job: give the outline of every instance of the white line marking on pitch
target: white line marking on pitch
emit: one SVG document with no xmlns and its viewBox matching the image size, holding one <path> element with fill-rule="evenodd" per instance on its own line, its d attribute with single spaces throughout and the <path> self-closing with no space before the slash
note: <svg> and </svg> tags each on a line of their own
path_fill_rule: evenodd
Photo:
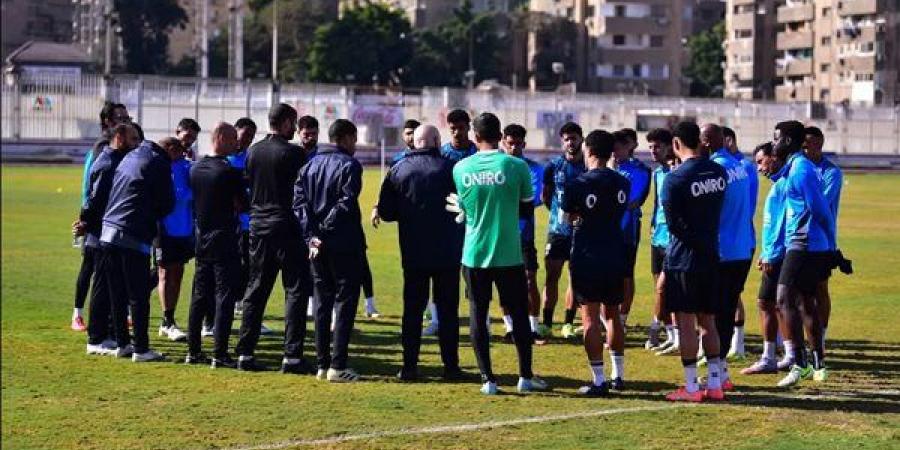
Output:
<svg viewBox="0 0 900 450">
<path fill-rule="evenodd" d="M 275 450 L 299 446 L 309 446 L 333 444 L 352 441 L 423 434 L 436 434 L 466 432 L 526 424 L 550 422 L 630 413 L 643 412 L 663 411 L 694 406 L 693 404 L 682 403 L 662 406 L 654 406 L 608 409 L 567 414 L 539 416 L 497 421 L 493 421 L 465 424 L 403 429 L 356 434 L 346 435 L 317 439 L 297 439 L 268 444 L 254 445 L 234 448 L 233 450 Z"/>
</svg>

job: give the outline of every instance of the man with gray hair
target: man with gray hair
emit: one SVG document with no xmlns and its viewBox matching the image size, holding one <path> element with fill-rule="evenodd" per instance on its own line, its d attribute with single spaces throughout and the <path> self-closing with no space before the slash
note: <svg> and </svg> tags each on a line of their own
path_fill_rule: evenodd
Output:
<svg viewBox="0 0 900 450">
<path fill-rule="evenodd" d="M 455 190 L 452 174 L 453 163 L 440 155 L 440 136 L 437 128 L 431 125 L 420 125 L 414 132 L 415 149 L 410 151 L 392 167 L 382 183 L 377 210 L 383 221 L 398 221 L 400 247 L 404 281 L 403 296 L 404 311 L 402 321 L 403 366 L 397 377 L 402 381 L 414 381 L 418 376 L 417 366 L 421 341 L 422 320 L 431 287 L 435 295 L 435 302 L 441 322 L 438 335 L 445 380 L 457 380 L 463 376 L 458 360 L 459 326 L 458 308 L 459 298 L 459 271 L 462 246 L 463 228 L 444 207 L 445 198 Z"/>
</svg>

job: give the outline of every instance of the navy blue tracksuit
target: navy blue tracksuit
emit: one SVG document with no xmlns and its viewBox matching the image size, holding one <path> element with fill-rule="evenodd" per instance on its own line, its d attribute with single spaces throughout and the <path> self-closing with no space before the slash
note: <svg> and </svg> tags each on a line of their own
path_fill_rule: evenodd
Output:
<svg viewBox="0 0 900 450">
<path fill-rule="evenodd" d="M 438 149 L 410 151 L 390 169 L 382 184 L 378 205 L 378 213 L 385 222 L 398 221 L 399 235 L 404 281 L 403 296 L 402 341 L 404 352 L 404 370 L 415 372 L 420 351 L 422 318 L 429 297 L 429 283 L 433 286 L 435 301 L 442 324 L 439 328 L 439 340 L 442 361 L 446 370 L 453 371 L 458 369 L 459 322 L 458 314 L 459 292 L 459 274 L 464 228 L 454 220 L 454 215 L 444 209 L 446 195 L 456 190 L 452 175 L 453 163 L 442 156 Z"/>
<path fill-rule="evenodd" d="M 89 189 L 78 219 L 86 225 L 84 247 L 85 255 L 91 255 L 93 278 L 93 287 L 90 300 L 90 315 L 88 321 L 88 343 L 94 345 L 99 344 L 110 335 L 111 323 L 110 324 L 111 305 L 105 271 L 101 270 L 102 250 L 99 245 L 99 239 L 102 229 L 102 221 L 107 205 L 115 172 L 125 153 L 113 150 L 106 145 L 92 165 L 89 177 Z"/>
<path fill-rule="evenodd" d="M 293 209 L 299 221 L 306 242 L 316 239 L 321 241 L 320 252 L 311 264 L 317 307 L 316 314 L 316 341 L 317 365 L 319 369 L 344 370 L 347 364 L 347 350 L 357 307 L 363 273 L 363 257 L 366 245 L 361 225 L 361 214 L 358 200 L 362 187 L 362 166 L 352 155 L 340 148 L 320 150 L 301 170 L 294 189 Z M 332 309 L 336 309 L 336 318 L 333 350 L 329 352 L 331 345 L 331 319 Z"/>
<path fill-rule="evenodd" d="M 172 210 L 175 200 L 169 159 L 162 148 L 150 141 L 144 141 L 139 147 L 126 155 L 116 169 L 103 222 L 100 240 L 104 248 L 101 264 L 106 272 L 110 296 L 113 306 L 113 317 L 118 344 L 121 349 L 128 344 L 130 339 L 127 323 L 127 313 L 130 305 L 134 332 L 133 343 L 135 353 L 143 353 L 149 349 L 148 335 L 149 299 L 151 289 L 150 272 L 150 262 L 151 244 L 157 232 L 157 223 Z"/>
</svg>

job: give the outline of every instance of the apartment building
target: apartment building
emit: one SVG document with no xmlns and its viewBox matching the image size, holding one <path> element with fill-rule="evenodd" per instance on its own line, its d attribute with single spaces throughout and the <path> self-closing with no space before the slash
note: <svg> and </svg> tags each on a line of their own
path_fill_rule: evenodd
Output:
<svg viewBox="0 0 900 450">
<path fill-rule="evenodd" d="M 897 74 L 900 63 L 900 28 L 897 24 L 900 19 L 900 2 L 893 0 L 729 0 L 726 15 L 727 30 L 725 84 L 727 98 L 773 98 L 779 101 L 818 101 L 830 103 L 847 102 L 857 104 L 894 104 L 900 102 L 900 79 Z"/>
<path fill-rule="evenodd" d="M 0 5 L 0 13 L 3 19 L 2 34 L 2 51 L 0 51 L 0 59 L 4 59 L 12 52 L 28 41 L 40 41 L 64 43 L 69 43 L 73 41 L 73 15 L 75 8 L 72 0 L 46 0 L 42 1 L 14 0 L 1 0 Z"/>
<path fill-rule="evenodd" d="M 622 92 L 655 95 L 682 95 L 687 93 L 688 81 L 682 75 L 688 60 L 685 43 L 688 36 L 721 20 L 723 5 L 721 1 L 675 0 L 614 0 L 531 0 L 530 10 L 567 18 L 576 24 L 578 31 L 575 37 L 576 67 L 570 72 L 578 90 L 615 93 Z M 532 48 L 529 54 L 533 54 L 540 49 Z"/>
</svg>

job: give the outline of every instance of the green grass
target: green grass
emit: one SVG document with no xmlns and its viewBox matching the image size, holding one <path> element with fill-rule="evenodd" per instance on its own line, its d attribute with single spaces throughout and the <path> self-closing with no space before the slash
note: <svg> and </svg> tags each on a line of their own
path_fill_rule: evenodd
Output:
<svg viewBox="0 0 900 450">
<path fill-rule="evenodd" d="M 330 385 L 311 378 L 270 373 L 250 374 L 174 364 L 185 354 L 185 345 L 160 341 L 152 332 L 152 345 L 168 354 L 170 363 L 139 365 L 124 361 L 84 355 L 85 335 L 68 330 L 79 253 L 70 247 L 69 226 L 77 209 L 80 169 L 73 167 L 2 167 L 2 441 L 6 448 L 197 448 L 247 446 L 424 427 L 463 424 L 644 406 L 666 407 L 661 395 L 681 380 L 679 359 L 651 356 L 640 347 L 649 317 L 651 286 L 645 237 L 637 268 L 637 297 L 629 323 L 635 326 L 628 335 L 627 370 L 631 391 L 602 400 L 574 398 L 575 389 L 590 375 L 581 345 L 558 342 L 535 348 L 534 367 L 555 389 L 546 395 L 481 397 L 477 384 L 439 382 L 440 366 L 435 338 L 425 338 L 421 366 L 426 382 L 404 385 L 391 380 L 401 365 L 399 331 L 401 280 L 395 225 L 386 224 L 376 231 L 366 226 L 381 320 L 359 320 L 351 349 L 351 362 L 367 379 L 355 385 Z M 900 339 L 898 335 L 900 286 L 900 176 L 889 174 L 848 174 L 842 202 L 839 242 L 858 272 L 850 278 L 839 274 L 832 281 L 833 318 L 829 333 L 831 378 L 824 384 L 808 383 L 795 392 L 774 389 L 777 376 L 735 377 L 739 388 L 729 404 L 616 414 L 473 431 L 381 437 L 327 444 L 339 448 L 588 448 L 811 448 L 900 448 Z M 494 366 L 507 392 L 514 391 L 516 364 L 514 348 L 496 340 L 493 349 Z M 749 352 L 760 351 L 754 298 L 760 277 L 753 271 L 744 298 L 748 308 Z M 283 292 L 278 287 L 270 299 L 266 324 L 281 330 Z M 273 365 L 280 357 L 280 335 L 262 339 L 259 354 Z M 377 195 L 378 171 L 367 171 L 362 206 L 367 212 Z M 460 353 L 463 369 L 475 373 L 475 361 L 464 325 Z M 191 269 L 182 288 L 178 319 L 185 325 Z M 154 294 L 151 325 L 158 323 L 160 310 Z M 503 329 L 497 319 L 492 330 L 497 338 Z M 541 210 L 538 222 L 546 223 L 546 211 Z M 308 338 L 307 355 L 314 355 Z M 467 317 L 465 301 L 460 312 Z"/>
</svg>

